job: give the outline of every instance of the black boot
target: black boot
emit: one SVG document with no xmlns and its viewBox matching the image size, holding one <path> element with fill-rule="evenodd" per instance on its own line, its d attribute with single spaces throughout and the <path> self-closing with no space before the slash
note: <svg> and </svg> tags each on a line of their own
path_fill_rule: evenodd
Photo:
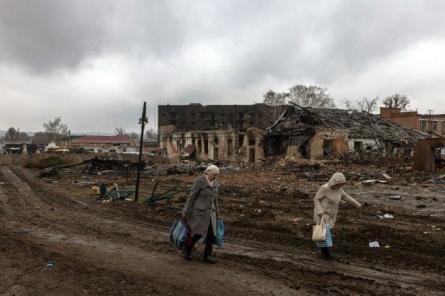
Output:
<svg viewBox="0 0 445 296">
<path fill-rule="evenodd" d="M 330 252 L 330 248 L 328 247 L 322 247 L 321 250 L 322 258 L 325 259 L 332 259 L 331 253 Z"/>
<path fill-rule="evenodd" d="M 204 252 L 204 262 L 211 264 L 213 264 L 217 263 L 217 262 L 216 258 L 212 256 L 212 249 L 213 249 L 211 244 L 206 244 L 206 246 Z"/>
<path fill-rule="evenodd" d="M 191 253 L 191 248 L 190 248 L 186 246 L 185 245 L 182 251 L 182 255 L 185 260 L 192 260 Z"/>
<path fill-rule="evenodd" d="M 191 242 L 186 242 L 186 243 L 182 251 L 183 258 L 186 260 L 192 260 L 192 251 L 195 244 L 201 237 L 201 235 L 199 235 L 195 234 L 192 238 Z"/>
</svg>

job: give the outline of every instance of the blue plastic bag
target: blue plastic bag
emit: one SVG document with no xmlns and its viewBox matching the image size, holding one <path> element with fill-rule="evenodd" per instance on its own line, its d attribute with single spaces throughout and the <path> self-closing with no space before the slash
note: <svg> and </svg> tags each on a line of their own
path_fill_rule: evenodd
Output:
<svg viewBox="0 0 445 296">
<path fill-rule="evenodd" d="M 215 239 L 215 245 L 220 246 L 218 247 L 223 247 L 224 241 L 224 222 L 222 219 L 218 219 L 217 221 L 217 225 Z"/>
<path fill-rule="evenodd" d="M 186 244 L 190 235 L 190 231 L 189 229 L 182 219 L 179 219 L 175 220 L 171 228 L 170 237 L 170 241 L 174 243 L 176 247 L 180 250 L 182 250 Z"/>
</svg>

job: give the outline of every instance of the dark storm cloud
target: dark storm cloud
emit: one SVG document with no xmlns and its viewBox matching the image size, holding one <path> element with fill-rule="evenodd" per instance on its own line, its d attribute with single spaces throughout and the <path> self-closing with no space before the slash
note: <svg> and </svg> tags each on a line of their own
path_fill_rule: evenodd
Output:
<svg viewBox="0 0 445 296">
<path fill-rule="evenodd" d="M 111 52 L 123 52 L 127 54 L 155 54 L 159 55 L 163 52 L 168 53 L 173 47 L 178 46 L 182 35 L 177 32 L 180 28 L 180 23 L 174 16 L 171 10 L 172 6 L 161 2 L 106 1 L 36 0 L 31 1 L 15 0 L 2 0 L 0 4 L 0 62 L 7 64 L 17 64 L 38 73 L 62 69 L 75 69 L 86 59 Z"/>
<path fill-rule="evenodd" d="M 105 2 L 79 6 L 77 1 L 44 1 L 40 0 L 30 1 L 17 1 L 0 1 L 0 58 L 2 63 L 20 65 L 37 72 L 44 72 L 54 69 L 75 67 L 84 59 L 89 56 L 100 53 L 102 43 L 107 34 L 107 27 L 105 20 L 110 11 L 110 7 Z"/>
<path fill-rule="evenodd" d="M 113 114 L 99 123 L 91 121 L 93 131 L 108 125 L 112 130 L 118 121 L 130 124 L 135 116 L 112 111 L 120 109 L 133 114 L 143 98 L 149 98 L 152 103 L 251 103 L 260 101 L 263 93 L 269 89 L 283 90 L 297 83 L 312 83 L 331 88 L 338 97 L 388 95 L 395 91 L 427 98 L 444 91 L 437 85 L 445 85 L 439 75 L 423 75 L 425 88 L 416 83 L 416 69 L 409 67 L 419 48 L 424 54 L 445 40 L 445 20 L 442 16 L 445 6 L 443 1 L 376 0 L 372 1 L 347 0 L 305 1 L 229 0 L 225 1 L 75 0 L 0 0 L 0 100 L 15 98 L 22 103 L 31 101 L 36 114 L 49 106 L 56 111 L 61 109 L 72 124 L 84 129 L 86 124 L 76 117 L 94 118 L 95 111 L 87 107 L 99 108 L 105 104 L 108 113 Z M 385 61 L 400 68 L 386 74 L 385 86 L 377 79 Z M 437 66 L 428 59 L 424 73 Z M 423 42 L 428 43 L 427 49 L 417 46 Z M 18 108 L 9 105 L 9 114 Z M 4 113 L 0 117 L 7 118 L 11 115 Z M 369 77 L 365 82 L 357 77 Z M 66 101 L 75 107 L 65 107 Z M 400 60 L 407 55 L 411 60 Z M 417 68 L 422 60 L 416 59 Z"/>
<path fill-rule="evenodd" d="M 142 57 L 152 54 L 160 59 L 168 58 L 195 42 L 210 42 L 217 38 L 227 40 L 231 50 L 226 56 L 233 72 L 239 75 L 239 82 L 258 81 L 264 74 L 298 78 L 302 76 L 328 81 L 333 72 L 357 70 L 383 55 L 390 54 L 416 41 L 437 36 L 443 37 L 445 21 L 441 14 L 445 5 L 440 1 L 334 1 L 196 1 L 192 3 L 184 1 L 55 1 L 45 0 L 23 1 L 0 1 L 0 57 L 3 63 L 16 63 L 37 71 L 44 71 L 61 68 L 74 68 L 87 58 L 111 52 L 115 52 Z"/>
</svg>

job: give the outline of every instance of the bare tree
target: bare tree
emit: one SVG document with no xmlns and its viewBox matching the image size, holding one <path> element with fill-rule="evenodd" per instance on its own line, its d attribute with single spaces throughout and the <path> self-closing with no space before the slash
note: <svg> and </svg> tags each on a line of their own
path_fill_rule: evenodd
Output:
<svg viewBox="0 0 445 296">
<path fill-rule="evenodd" d="M 373 99 L 365 97 L 356 103 L 359 111 L 370 113 L 372 113 L 376 110 L 379 99 L 378 97 L 372 98 Z"/>
<path fill-rule="evenodd" d="M 7 131 L 4 137 L 5 140 L 9 142 L 13 142 L 17 140 L 18 138 L 18 136 L 19 130 L 17 130 L 13 127 L 10 127 Z"/>
<path fill-rule="evenodd" d="M 286 101 L 289 96 L 289 94 L 287 93 L 279 93 L 272 91 L 274 90 L 270 90 L 265 94 L 263 96 L 263 103 L 270 106 L 279 106 L 286 105 Z"/>
<path fill-rule="evenodd" d="M 301 106 L 305 107 L 324 108 L 334 108 L 336 107 L 333 99 L 326 93 L 327 89 L 316 86 L 295 85 L 289 89 L 289 101 Z"/>
<path fill-rule="evenodd" d="M 263 95 L 263 102 L 266 106 L 267 104 L 267 109 L 265 113 L 269 122 L 270 123 L 274 123 L 279 117 L 286 109 L 287 105 L 286 101 L 289 96 L 289 94 L 284 92 L 280 93 L 274 92 L 273 90 L 269 90 L 266 94 Z"/>
<path fill-rule="evenodd" d="M 68 128 L 66 124 L 62 123 L 61 119 L 62 118 L 58 117 L 53 120 L 48 121 L 48 122 L 43 124 L 44 127 L 46 132 L 50 135 L 50 139 L 53 141 L 57 141 L 68 135 Z"/>
<path fill-rule="evenodd" d="M 352 100 L 348 99 L 345 98 L 343 101 L 344 106 L 345 104 L 345 109 L 350 110 L 352 110 L 356 109 L 356 105 L 355 104 Z"/>
<path fill-rule="evenodd" d="M 120 127 L 116 127 L 115 130 L 115 132 L 114 132 L 116 136 L 122 136 L 127 135 L 127 133 L 124 128 Z"/>
<path fill-rule="evenodd" d="M 372 113 L 376 110 L 379 99 L 378 97 L 372 98 L 372 99 L 365 97 L 358 101 L 353 101 L 349 99 L 344 99 L 343 104 L 344 104 L 346 109 L 349 110 L 355 110 L 363 112 Z"/>
<path fill-rule="evenodd" d="M 145 132 L 145 137 L 148 139 L 153 139 L 158 137 L 158 134 L 152 129 L 150 129 Z"/>
<path fill-rule="evenodd" d="M 388 108 L 400 108 L 402 111 L 406 111 L 407 107 L 409 106 L 410 102 L 406 95 L 395 94 L 385 98 L 383 102 L 384 106 Z"/>
<path fill-rule="evenodd" d="M 20 132 L 20 129 L 15 129 L 14 127 L 10 127 L 7 131 L 4 137 L 5 140 L 9 142 L 26 141 L 30 140 L 30 136 L 26 133 L 24 132 Z"/>
<path fill-rule="evenodd" d="M 130 139 L 132 139 L 136 140 L 140 138 L 140 134 L 133 132 L 129 133 L 131 134 L 126 134 L 128 135 Z"/>
<path fill-rule="evenodd" d="M 32 141 L 33 144 L 47 145 L 51 140 L 51 135 L 45 132 L 38 132 L 34 134 Z"/>
</svg>

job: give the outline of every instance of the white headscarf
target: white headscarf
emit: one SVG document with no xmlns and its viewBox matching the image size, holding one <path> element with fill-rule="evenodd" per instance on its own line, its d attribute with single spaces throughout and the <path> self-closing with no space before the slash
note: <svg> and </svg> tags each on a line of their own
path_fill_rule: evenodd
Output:
<svg viewBox="0 0 445 296">
<path fill-rule="evenodd" d="M 210 165 L 206 168 L 205 172 L 206 174 L 211 173 L 209 174 L 214 174 L 219 175 L 220 173 L 220 172 L 219 168 L 215 165 Z"/>
</svg>

